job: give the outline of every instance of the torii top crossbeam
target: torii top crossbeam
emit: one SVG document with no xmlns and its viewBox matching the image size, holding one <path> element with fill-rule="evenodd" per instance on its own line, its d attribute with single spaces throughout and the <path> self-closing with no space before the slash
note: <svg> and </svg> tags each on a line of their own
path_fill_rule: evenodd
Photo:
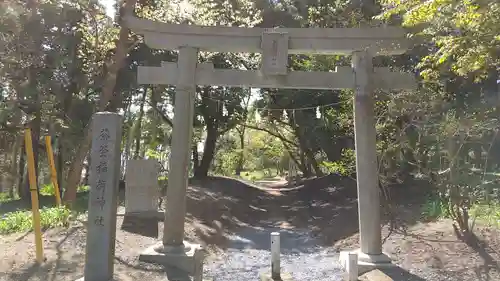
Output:
<svg viewBox="0 0 500 281">
<path fill-rule="evenodd" d="M 174 50 L 186 45 L 197 48 L 203 51 L 258 53 L 262 52 L 261 42 L 263 33 L 270 30 L 265 28 L 225 27 L 227 26 L 204 26 L 181 24 L 172 24 L 130 17 L 126 17 L 126 23 L 132 31 L 143 35 L 147 45 L 156 49 Z M 282 28 L 270 29 L 274 32 L 285 33 L 289 37 L 288 48 L 288 54 L 341 54 L 348 55 L 355 51 L 367 51 L 375 55 L 395 55 L 404 53 L 410 46 L 404 29 L 395 27 L 383 27 L 375 28 Z"/>
</svg>

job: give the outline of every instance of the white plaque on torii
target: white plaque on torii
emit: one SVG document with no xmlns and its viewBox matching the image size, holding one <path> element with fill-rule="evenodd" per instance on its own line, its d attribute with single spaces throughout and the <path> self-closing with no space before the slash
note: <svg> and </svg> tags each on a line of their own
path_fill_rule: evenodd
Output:
<svg viewBox="0 0 500 281">
<path fill-rule="evenodd" d="M 274 29 L 268 29 L 263 32 L 261 45 L 262 51 L 262 63 L 261 70 L 263 74 L 268 76 L 281 75 L 287 75 L 288 53 L 288 47 L 289 37 L 287 32 L 281 31 L 281 32 Z"/>
</svg>

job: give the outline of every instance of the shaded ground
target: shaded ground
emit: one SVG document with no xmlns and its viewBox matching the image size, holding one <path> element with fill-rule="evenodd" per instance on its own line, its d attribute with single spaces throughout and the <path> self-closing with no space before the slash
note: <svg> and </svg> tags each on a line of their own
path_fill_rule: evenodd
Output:
<svg viewBox="0 0 500 281">
<path fill-rule="evenodd" d="M 227 250 L 205 264 L 206 275 L 218 281 L 229 281 L 238 280 L 242 281 L 259 280 L 259 273 L 270 272 L 270 233 L 274 231 L 279 231 L 281 235 L 281 263 L 282 271 L 286 272 L 292 275 L 295 280 L 338 281 L 343 280 L 343 271 L 338 258 L 338 253 L 331 247 L 322 246 L 321 241 L 311 236 L 310 230 L 304 229 L 298 229 L 289 230 L 277 228 L 265 228 L 257 230 L 253 228 L 244 228 L 238 229 L 236 233 L 229 236 L 230 242 Z"/>
<path fill-rule="evenodd" d="M 213 178 L 201 183 L 193 183 L 189 190 L 186 229 L 186 238 L 206 245 L 210 255 L 207 260 L 208 274 L 217 275 L 217 270 L 248 270 L 242 263 L 244 256 L 234 251 L 255 251 L 260 258 L 247 267 L 250 272 L 256 271 L 267 263 L 268 233 L 275 228 L 283 231 L 284 268 L 293 272 L 303 264 L 300 271 L 304 280 L 310 280 L 313 271 L 320 274 L 320 269 L 309 266 L 310 261 L 321 261 L 333 267 L 323 268 L 323 272 L 336 271 L 334 250 L 354 248 L 357 242 L 357 213 L 355 183 L 350 180 L 341 180 L 332 176 L 316 180 L 304 181 L 304 188 L 281 188 L 269 182 L 268 188 L 252 186 L 244 182 L 225 178 Z M 478 236 L 489 244 L 478 248 L 486 249 L 480 253 L 455 238 L 449 222 L 445 221 L 424 224 L 416 222 L 415 210 L 418 202 L 395 200 L 404 203 L 396 209 L 401 222 L 411 225 L 406 234 L 401 231 L 394 232 L 387 240 L 384 247 L 397 263 L 421 280 L 500 280 L 496 263 L 499 258 L 500 244 L 498 231 L 485 228 L 478 229 Z M 39 268 L 33 267 L 34 249 L 32 234 L 0 236 L 0 250 L 3 254 L 0 261 L 0 280 L 56 280 L 60 281 L 73 280 L 82 276 L 85 248 L 85 225 L 77 224 L 66 230 L 50 230 L 44 233 L 44 244 L 48 262 Z M 162 268 L 141 263 L 137 259 L 139 253 L 157 240 L 120 230 L 123 218 L 118 216 L 115 267 L 118 280 L 166 280 Z M 163 230 L 163 225 L 160 221 L 156 227 Z M 295 260 L 291 261 L 288 256 L 295 256 Z M 314 276 L 315 280 L 320 280 L 321 276 Z M 314 247 L 318 251 L 310 253 Z M 311 259 L 303 260 L 305 255 Z M 410 198 L 419 198 L 410 194 Z"/>
<path fill-rule="evenodd" d="M 426 280 L 482 280 L 486 281 L 500 280 L 500 230 L 480 226 L 475 231 L 481 243 L 480 247 L 472 247 L 457 238 L 450 226 L 453 223 L 449 220 L 441 220 L 436 222 L 424 223 L 418 223 L 408 228 L 406 232 L 398 231 L 391 234 L 383 246 L 385 252 L 389 254 L 396 264 L 416 275 L 422 277 Z M 335 243 L 335 249 L 355 249 L 358 245 L 358 233 L 348 238 Z M 387 234 L 387 227 L 382 233 Z"/>
</svg>

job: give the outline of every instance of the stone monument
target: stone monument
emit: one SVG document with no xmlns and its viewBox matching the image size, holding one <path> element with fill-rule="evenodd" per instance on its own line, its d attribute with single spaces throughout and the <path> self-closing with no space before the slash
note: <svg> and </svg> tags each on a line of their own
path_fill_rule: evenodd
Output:
<svg viewBox="0 0 500 281">
<path fill-rule="evenodd" d="M 107 281 L 113 279 L 116 229 L 117 197 L 120 174 L 120 147 L 122 132 L 122 116 L 116 113 L 106 112 L 99 112 L 94 115 L 92 123 L 92 139 L 91 156 L 89 201 L 87 234 L 85 260 L 84 277 L 79 281 Z"/>
<path fill-rule="evenodd" d="M 373 94 L 373 90 L 414 89 L 416 85 L 413 74 L 394 72 L 387 68 L 373 68 L 372 56 L 403 54 L 409 46 L 404 29 L 392 27 L 372 28 L 251 28 L 216 26 L 202 26 L 164 23 L 129 17 L 125 20 L 132 31 L 143 36 L 147 45 L 154 49 L 179 50 L 178 62 L 162 62 L 160 66 L 138 66 L 138 80 L 139 84 L 164 85 L 174 85 L 176 89 L 171 157 L 163 239 L 162 243 L 148 250 L 146 258 L 157 262 L 161 259 L 166 264 L 173 262 L 172 257 L 183 253 L 187 257 L 192 256 L 194 246 L 184 241 L 184 229 L 188 175 L 196 85 L 206 85 L 232 87 L 311 89 L 354 89 L 355 136 L 358 183 L 360 238 L 359 264 L 370 267 L 391 265 L 390 259 L 382 253 L 381 240 L 380 202 L 377 180 L 376 138 Z M 289 54 L 327 54 L 352 56 L 352 67 L 341 67 L 329 72 L 288 71 L 286 63 Z M 262 70 L 217 69 L 210 63 L 198 63 L 198 51 L 262 53 Z M 186 263 L 197 263 L 195 258 L 186 258 Z"/>
<path fill-rule="evenodd" d="M 155 159 L 132 159 L 127 161 L 126 166 L 125 210 L 124 218 L 121 229 L 125 231 L 148 237 L 157 238 L 159 233 L 158 226 L 158 220 L 163 219 L 163 213 L 158 210 L 159 188 L 158 182 L 159 164 Z"/>
<path fill-rule="evenodd" d="M 126 215 L 132 214 L 135 215 L 150 215 L 155 216 L 158 210 L 159 190 L 158 177 L 159 171 L 159 163 L 153 159 L 132 159 L 127 161 L 126 168 L 126 178 L 125 201 L 125 209 Z"/>
</svg>

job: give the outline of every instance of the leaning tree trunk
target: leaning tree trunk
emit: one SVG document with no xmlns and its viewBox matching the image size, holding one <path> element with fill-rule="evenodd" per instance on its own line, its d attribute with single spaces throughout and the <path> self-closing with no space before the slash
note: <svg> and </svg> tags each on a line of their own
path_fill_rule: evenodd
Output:
<svg viewBox="0 0 500 281">
<path fill-rule="evenodd" d="M 239 156 L 236 169 L 235 170 L 235 175 L 240 176 L 241 172 L 243 171 L 244 161 L 244 147 L 245 127 L 243 127 L 239 129 L 237 127 L 238 135 L 239 133 L 240 149 Z"/>
<path fill-rule="evenodd" d="M 215 153 L 216 148 L 216 144 L 218 137 L 218 130 L 216 125 L 209 122 L 207 124 L 207 136 L 205 142 L 202 158 L 197 169 L 195 170 L 194 177 L 199 179 L 204 178 L 208 176 L 208 172 Z"/>
<path fill-rule="evenodd" d="M 314 153 L 310 152 L 309 156 L 309 160 L 311 164 L 312 168 L 313 168 L 317 177 L 320 177 L 324 175 L 320 168 L 318 163 L 314 156 Z"/>
<path fill-rule="evenodd" d="M 118 72 L 123 66 L 128 52 L 129 44 L 129 29 L 122 23 L 116 45 L 116 51 L 109 69 L 99 101 L 98 112 L 103 110 L 107 107 L 108 102 L 112 100 Z M 91 140 L 91 121 L 90 119 L 86 126 L 83 139 L 78 146 L 77 153 L 70 166 L 64 200 L 70 207 L 76 199 L 77 188 L 80 181 L 84 160 L 90 148 Z M 137 0 L 124 0 L 122 8 L 122 16 L 133 15 L 134 10 Z"/>
</svg>

